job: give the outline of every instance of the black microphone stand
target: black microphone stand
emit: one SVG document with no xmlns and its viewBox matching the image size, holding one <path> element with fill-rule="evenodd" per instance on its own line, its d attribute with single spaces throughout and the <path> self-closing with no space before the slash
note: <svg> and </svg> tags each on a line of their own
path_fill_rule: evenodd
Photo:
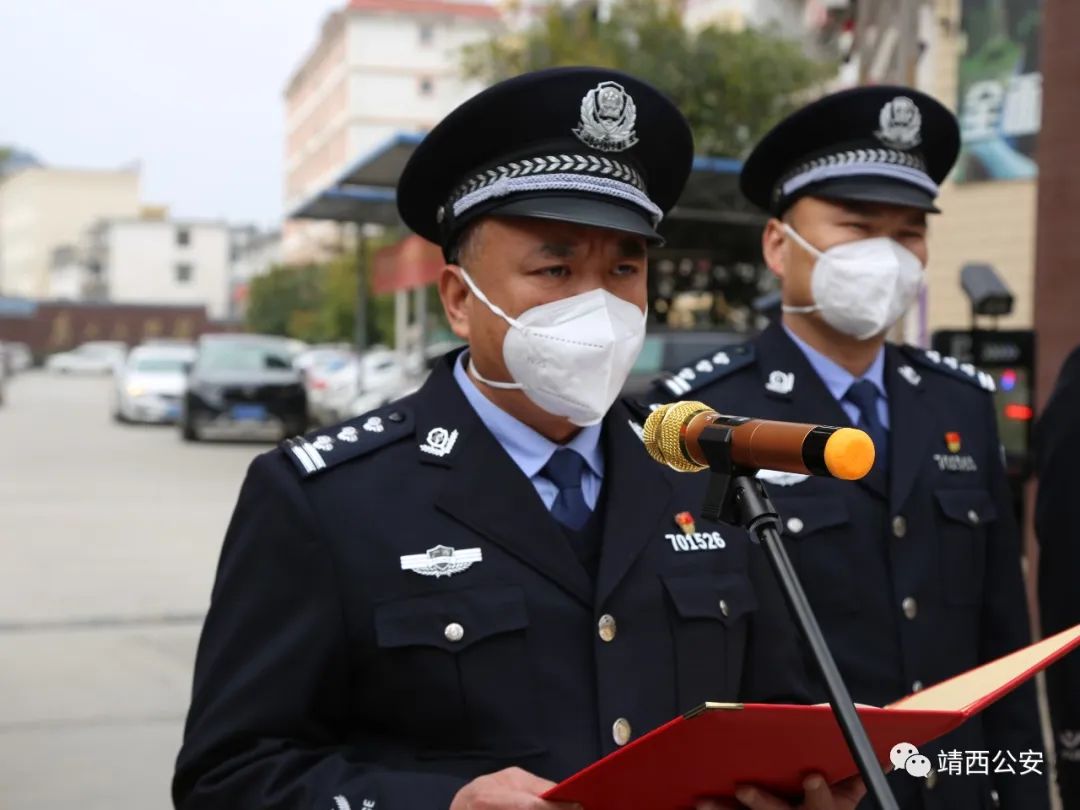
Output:
<svg viewBox="0 0 1080 810">
<path fill-rule="evenodd" d="M 780 519 L 754 469 L 737 466 L 731 458 L 732 428 L 709 424 L 702 431 L 697 442 L 709 463 L 711 477 L 702 514 L 706 519 L 742 526 L 747 529 L 754 540 L 764 546 L 771 566 L 780 583 L 789 608 L 795 616 L 804 639 L 811 649 L 826 684 L 831 707 L 868 791 L 882 810 L 898 810 L 897 802 L 890 789 L 850 696 L 828 647 L 800 582 L 780 537 Z"/>
</svg>

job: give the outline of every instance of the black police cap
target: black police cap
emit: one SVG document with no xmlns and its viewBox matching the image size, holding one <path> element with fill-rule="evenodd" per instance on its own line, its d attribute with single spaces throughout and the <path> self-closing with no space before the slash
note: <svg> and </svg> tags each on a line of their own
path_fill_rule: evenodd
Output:
<svg viewBox="0 0 1080 810">
<path fill-rule="evenodd" d="M 778 217 L 802 196 L 901 205 L 934 212 L 938 188 L 956 161 L 960 145 L 960 132 L 955 116 L 937 100 L 912 88 L 882 85 L 849 89 L 821 98 L 784 119 L 759 142 L 745 162 L 740 177 L 740 187 L 747 199 Z"/>
<path fill-rule="evenodd" d="M 686 119 L 666 96 L 648 84 L 625 73 L 596 67 L 567 67 L 531 72 L 493 85 L 455 109 L 426 136 L 409 159 L 398 184 L 397 201 L 402 220 L 416 233 L 442 246 L 448 259 L 465 226 L 484 215 L 515 216 L 551 219 L 638 234 L 651 241 L 661 241 L 655 229 L 664 214 L 677 202 L 690 171 L 693 155 L 692 135 Z"/>
</svg>

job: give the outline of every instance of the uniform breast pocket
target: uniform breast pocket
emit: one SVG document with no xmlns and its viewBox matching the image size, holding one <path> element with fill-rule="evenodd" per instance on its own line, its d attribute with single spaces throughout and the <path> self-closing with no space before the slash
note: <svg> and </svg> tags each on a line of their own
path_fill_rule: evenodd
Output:
<svg viewBox="0 0 1080 810">
<path fill-rule="evenodd" d="M 943 518 L 940 522 L 940 561 L 944 602 L 952 604 L 969 605 L 980 603 L 985 569 L 986 527 L 998 520 L 998 512 L 988 492 L 984 490 L 946 489 L 935 491 L 935 497 Z"/>
<path fill-rule="evenodd" d="M 677 700 L 681 712 L 707 701 L 733 700 L 738 696 L 750 616 L 757 606 L 753 585 L 746 574 L 738 573 L 721 574 L 665 575 L 662 580 L 670 600 L 672 637 L 674 642 Z"/>
<path fill-rule="evenodd" d="M 840 497 L 821 496 L 812 497 L 776 498 L 774 503 L 781 520 L 784 535 L 802 584 L 815 608 L 830 609 L 842 612 L 858 610 L 862 604 L 858 588 L 858 556 L 864 553 L 852 528 L 847 503 Z"/>
<path fill-rule="evenodd" d="M 455 757 L 470 751 L 482 756 L 519 756 L 540 751 L 531 712 L 532 670 L 527 646 L 528 616 L 523 592 L 518 586 L 485 586 L 384 603 L 375 608 L 375 631 L 380 654 L 382 686 L 390 691 L 400 703 L 393 715 L 400 718 L 398 732 L 415 740 L 434 757 L 453 750 Z"/>
</svg>

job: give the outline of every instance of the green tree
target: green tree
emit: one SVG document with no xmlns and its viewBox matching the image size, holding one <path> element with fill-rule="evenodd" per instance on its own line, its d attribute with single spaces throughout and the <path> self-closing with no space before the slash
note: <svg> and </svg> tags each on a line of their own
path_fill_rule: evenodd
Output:
<svg viewBox="0 0 1080 810">
<path fill-rule="evenodd" d="M 267 274 L 253 279 L 250 286 L 247 316 L 247 325 L 252 331 L 308 339 L 296 331 L 307 331 L 307 326 L 313 319 L 322 302 L 324 268 L 318 264 L 298 267 L 275 267 Z"/>
<path fill-rule="evenodd" d="M 267 274 L 253 280 L 250 289 L 246 322 L 249 329 L 257 333 L 284 335 L 313 343 L 326 342 L 352 342 L 354 338 L 358 274 L 358 260 L 355 254 L 344 254 L 324 265 L 311 265 L 296 267 L 276 267 Z M 391 342 L 393 335 L 394 304 L 392 295 L 369 296 L 367 340 L 369 344 Z"/>
<path fill-rule="evenodd" d="M 807 57 L 797 42 L 754 30 L 734 31 L 711 26 L 698 31 L 686 30 L 676 0 L 616 0 L 605 20 L 598 20 L 594 4 L 563 5 L 555 0 L 526 31 L 503 34 L 464 49 L 463 68 L 468 76 L 489 82 L 545 67 L 587 64 L 621 69 L 647 80 L 670 95 L 692 124 L 698 154 L 740 156 L 777 121 L 805 101 L 805 93 L 836 73 L 836 64 Z"/>
</svg>

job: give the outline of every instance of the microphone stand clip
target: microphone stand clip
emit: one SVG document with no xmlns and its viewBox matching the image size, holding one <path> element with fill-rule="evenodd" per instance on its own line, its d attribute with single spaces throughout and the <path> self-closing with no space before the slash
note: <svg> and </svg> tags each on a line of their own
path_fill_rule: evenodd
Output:
<svg viewBox="0 0 1080 810">
<path fill-rule="evenodd" d="M 698 444 L 709 464 L 710 479 L 702 512 L 704 519 L 740 526 L 748 530 L 753 540 L 765 548 L 772 570 L 779 581 L 787 603 L 797 622 L 803 639 L 810 648 L 826 686 L 831 707 L 868 791 L 882 810 L 898 810 L 898 805 L 888 785 L 868 737 L 826 642 L 780 536 L 781 525 L 780 518 L 755 470 L 735 464 L 732 458 L 732 428 L 714 424 L 704 427 L 698 438 Z"/>
</svg>

